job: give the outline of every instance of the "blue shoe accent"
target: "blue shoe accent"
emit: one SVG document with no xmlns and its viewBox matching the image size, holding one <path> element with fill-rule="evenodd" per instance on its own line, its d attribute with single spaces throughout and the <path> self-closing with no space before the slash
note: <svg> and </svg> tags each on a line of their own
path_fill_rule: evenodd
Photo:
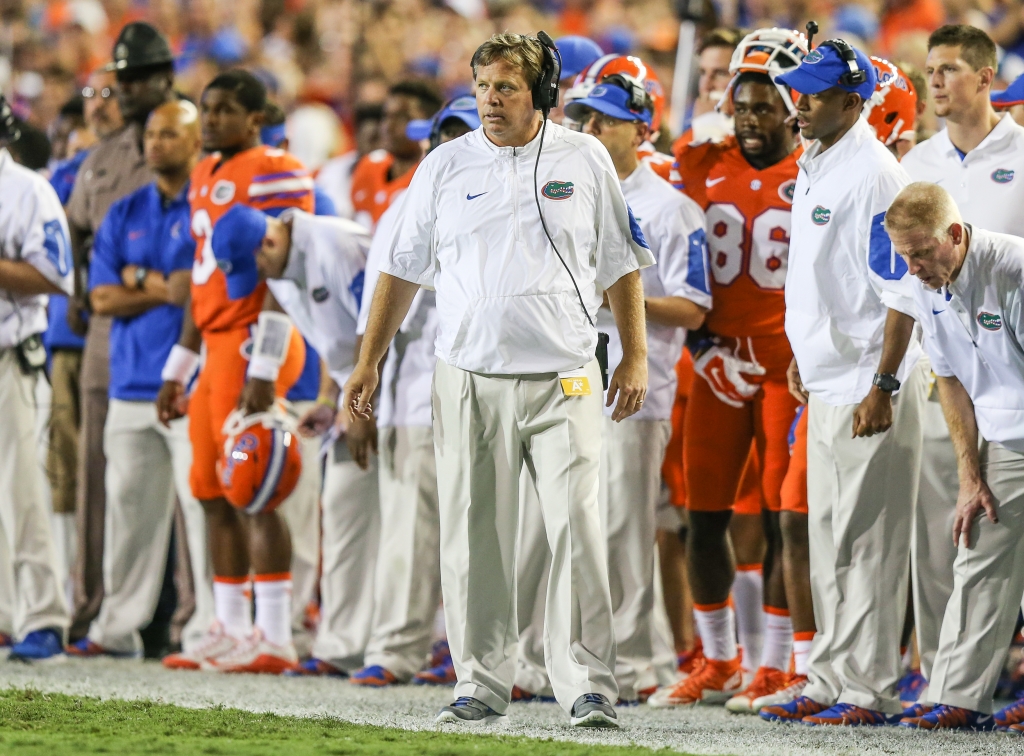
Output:
<svg viewBox="0 0 1024 756">
<path fill-rule="evenodd" d="M 801 723 L 810 726 L 879 726 L 898 723 L 903 715 L 889 715 L 877 710 L 872 710 L 849 703 L 839 703 L 821 712 L 804 718 Z"/>
<path fill-rule="evenodd" d="M 900 715 L 901 719 L 909 719 L 923 716 L 935 708 L 934 704 L 916 703 L 904 710 L 902 714 Z"/>
<path fill-rule="evenodd" d="M 919 670 L 915 669 L 911 669 L 906 672 L 896 684 L 896 690 L 899 696 L 899 700 L 905 704 L 913 703 L 918 701 L 921 693 L 928 683 Z"/>
<path fill-rule="evenodd" d="M 311 658 L 302 662 L 296 667 L 284 671 L 283 675 L 291 677 L 314 676 L 337 678 L 344 678 L 348 676 L 345 672 L 322 660 L 315 658 Z"/>
<path fill-rule="evenodd" d="M 383 687 L 399 683 L 398 677 L 382 666 L 378 665 L 371 665 L 357 671 L 350 676 L 350 682 L 357 685 L 372 687 Z"/>
<path fill-rule="evenodd" d="M 937 730 L 937 729 L 971 731 L 981 732 L 995 730 L 996 722 L 993 715 L 958 707 L 943 705 L 939 705 L 924 715 L 916 718 L 908 718 L 901 721 L 899 726 L 910 729 Z"/>
<path fill-rule="evenodd" d="M 61 631 L 53 628 L 47 628 L 31 632 L 21 641 L 12 647 L 8 659 L 12 661 L 40 661 L 62 656 L 64 652 Z"/>
<path fill-rule="evenodd" d="M 762 719 L 772 722 L 800 722 L 804 717 L 818 713 L 826 709 L 826 706 L 806 696 L 800 696 L 789 703 L 769 706 L 761 709 L 759 715 Z"/>
</svg>

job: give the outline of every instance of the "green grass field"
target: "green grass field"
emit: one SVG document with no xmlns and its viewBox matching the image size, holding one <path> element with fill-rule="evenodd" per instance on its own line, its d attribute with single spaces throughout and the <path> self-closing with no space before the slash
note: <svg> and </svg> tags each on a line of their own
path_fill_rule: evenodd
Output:
<svg viewBox="0 0 1024 756">
<path fill-rule="evenodd" d="M 96 699 L 13 689 L 0 691 L 0 754 L 7 756 L 81 756 L 85 754 L 113 754 L 124 756 L 139 754 L 207 754 L 219 756 L 304 756 L 308 754 L 384 754 L 438 756 L 484 755 L 489 756 L 622 756 L 655 753 L 647 748 L 602 746 L 539 740 L 508 736 L 466 735 L 449 732 L 415 732 L 358 725 L 331 718 L 305 719 L 227 709 L 191 709 L 156 703 Z"/>
</svg>

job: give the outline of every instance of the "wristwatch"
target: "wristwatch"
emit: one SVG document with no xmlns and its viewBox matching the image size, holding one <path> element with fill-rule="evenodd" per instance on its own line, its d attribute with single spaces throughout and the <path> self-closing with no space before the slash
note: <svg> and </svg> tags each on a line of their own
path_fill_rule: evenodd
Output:
<svg viewBox="0 0 1024 756">
<path fill-rule="evenodd" d="M 872 384 L 876 386 L 882 391 L 890 394 L 895 391 L 899 390 L 901 383 L 894 374 L 888 373 L 876 373 L 873 378 Z"/>
<path fill-rule="evenodd" d="M 141 291 L 144 287 L 144 283 L 149 271 L 148 268 L 142 267 L 141 266 L 136 268 L 134 279 L 135 281 L 135 288 Z"/>
</svg>

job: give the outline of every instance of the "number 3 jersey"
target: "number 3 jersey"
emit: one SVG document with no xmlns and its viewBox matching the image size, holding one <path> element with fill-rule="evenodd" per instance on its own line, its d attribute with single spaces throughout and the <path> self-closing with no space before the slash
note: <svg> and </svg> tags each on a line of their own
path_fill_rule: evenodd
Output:
<svg viewBox="0 0 1024 756">
<path fill-rule="evenodd" d="M 791 208 L 798 171 L 797 160 L 802 153 L 800 147 L 779 163 L 760 171 L 745 160 L 735 137 L 729 137 L 723 142 L 681 146 L 676 152 L 676 164 L 673 173 L 674 185 L 697 202 L 705 211 L 710 264 L 713 307 L 706 317 L 707 327 L 718 336 L 739 337 L 785 336 L 785 297 L 784 293 L 790 237 Z"/>
<path fill-rule="evenodd" d="M 298 159 L 282 150 L 265 146 L 261 146 L 242 151 L 225 160 L 219 153 L 213 153 L 201 161 L 192 172 L 189 200 L 191 208 L 191 230 L 196 242 L 196 254 L 192 271 L 192 311 L 196 326 L 203 333 L 243 328 L 255 323 L 263 306 L 267 286 L 263 281 L 245 298 L 233 300 L 228 297 L 225 274 L 218 269 L 211 245 L 212 230 L 219 219 L 235 203 L 243 203 L 274 216 L 291 206 L 313 213 L 313 179 Z"/>
</svg>

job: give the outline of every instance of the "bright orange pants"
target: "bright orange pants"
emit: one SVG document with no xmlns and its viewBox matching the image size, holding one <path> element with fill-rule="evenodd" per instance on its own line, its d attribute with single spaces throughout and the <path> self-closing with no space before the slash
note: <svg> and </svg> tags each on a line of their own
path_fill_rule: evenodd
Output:
<svg viewBox="0 0 1024 756">
<path fill-rule="evenodd" d="M 807 434 L 808 412 L 806 406 L 795 424 L 794 433 L 794 442 L 792 446 L 789 467 L 784 480 L 781 492 L 782 511 L 792 512 L 807 515 L 808 511 L 807 480 Z"/>
</svg>

